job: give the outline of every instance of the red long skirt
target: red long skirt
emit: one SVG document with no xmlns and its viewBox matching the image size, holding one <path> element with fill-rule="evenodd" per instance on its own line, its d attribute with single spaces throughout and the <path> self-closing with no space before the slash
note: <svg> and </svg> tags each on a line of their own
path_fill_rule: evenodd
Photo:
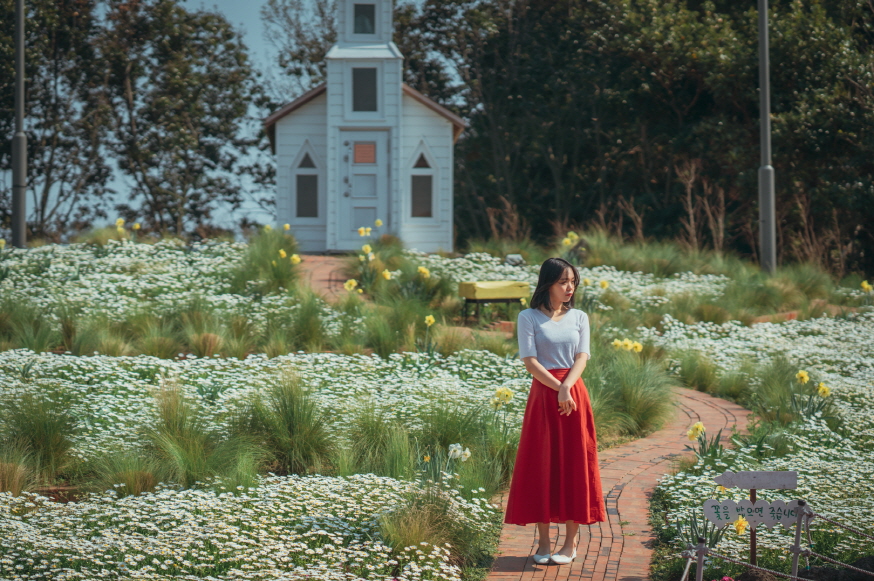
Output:
<svg viewBox="0 0 874 581">
<path fill-rule="evenodd" d="M 578 409 L 569 415 L 559 415 L 558 393 L 534 378 L 528 397 L 514 469 L 512 477 L 504 523 L 521 525 L 542 522 L 562 522 L 573 521 L 580 524 L 589 524 L 607 520 L 599 472 L 595 426 L 588 393 L 581 378 L 570 390 Z M 561 381 L 567 374 L 569 369 L 554 369 L 549 372 Z"/>
</svg>

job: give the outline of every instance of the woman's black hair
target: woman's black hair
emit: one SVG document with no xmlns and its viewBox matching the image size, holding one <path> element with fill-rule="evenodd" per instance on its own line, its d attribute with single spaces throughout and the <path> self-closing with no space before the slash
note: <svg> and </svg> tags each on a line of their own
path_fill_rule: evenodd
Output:
<svg viewBox="0 0 874 581">
<path fill-rule="evenodd" d="M 580 282 L 580 275 L 576 268 L 569 262 L 561 258 L 548 258 L 541 266 L 537 285 L 530 301 L 530 308 L 535 309 L 540 309 L 542 305 L 547 307 L 547 309 L 552 310 L 549 298 L 549 291 L 550 287 L 562 278 L 567 268 L 572 270 L 574 278 L 574 293 L 569 300 L 563 303 L 568 308 L 572 308 L 576 290 L 579 286 Z"/>
</svg>

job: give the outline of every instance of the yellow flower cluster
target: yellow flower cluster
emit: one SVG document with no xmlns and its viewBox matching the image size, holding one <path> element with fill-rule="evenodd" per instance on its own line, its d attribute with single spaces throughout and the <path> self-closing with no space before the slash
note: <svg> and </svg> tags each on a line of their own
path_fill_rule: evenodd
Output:
<svg viewBox="0 0 874 581">
<path fill-rule="evenodd" d="M 629 351 L 633 351 L 639 353 L 643 350 L 643 346 L 641 343 L 626 338 L 622 340 L 616 339 L 612 340 L 612 345 L 617 349 L 621 348 Z"/>
<path fill-rule="evenodd" d="M 292 254 L 290 258 L 290 262 L 295 265 L 300 263 L 301 259 L 299 255 L 297 254 Z"/>
<path fill-rule="evenodd" d="M 367 244 L 364 244 L 362 247 L 362 251 L 364 254 L 368 254 L 371 253 L 372 249 L 371 245 Z"/>
<path fill-rule="evenodd" d="M 381 274 L 384 279 L 389 281 L 392 277 L 391 273 L 388 269 L 384 269 Z"/>
<path fill-rule="evenodd" d="M 115 222 L 116 226 L 119 228 L 124 226 L 125 222 L 126 221 L 122 218 L 118 218 Z"/>
<path fill-rule="evenodd" d="M 705 433 L 706 429 L 702 422 L 698 421 L 687 431 L 687 437 L 690 441 L 694 441 L 698 439 L 701 434 Z"/>
<path fill-rule="evenodd" d="M 600 288 L 603 289 L 607 289 L 609 286 L 609 282 L 605 280 L 601 280 L 599 283 Z"/>
<path fill-rule="evenodd" d="M 425 323 L 427 327 L 429 327 L 433 325 L 436 321 L 436 320 L 433 315 L 429 315 L 425 317 Z"/>
<path fill-rule="evenodd" d="M 141 227 L 140 223 L 139 222 L 135 222 L 132 226 L 132 229 L 136 231 L 138 231 Z"/>
<path fill-rule="evenodd" d="M 800 383 L 805 384 L 809 381 L 809 376 L 808 372 L 804 370 L 800 370 L 796 375 L 795 377 L 797 378 Z"/>
<path fill-rule="evenodd" d="M 356 288 L 358 284 L 357 280 L 353 279 L 349 279 L 344 283 L 344 287 L 347 291 L 351 291 L 350 292 Z"/>
<path fill-rule="evenodd" d="M 583 278 L 582 281 L 583 286 L 591 286 L 592 283 L 590 279 L 588 278 Z"/>
<path fill-rule="evenodd" d="M 264 226 L 263 230 L 266 232 L 270 232 L 272 231 L 272 227 L 268 224 Z"/>
<path fill-rule="evenodd" d="M 829 397 L 831 392 L 829 387 L 822 382 L 820 382 L 817 387 L 817 392 L 819 396 L 824 398 Z"/>
<path fill-rule="evenodd" d="M 0 238 L 0 251 L 1 251 L 5 248 L 6 242 L 6 240 L 2 238 Z"/>
<path fill-rule="evenodd" d="M 375 227 L 379 228 L 380 227 L 383 225 L 383 221 L 382 220 L 377 218 L 374 223 Z"/>
<path fill-rule="evenodd" d="M 740 535 L 744 533 L 749 525 L 748 521 L 742 515 L 737 518 L 734 524 L 735 529 L 737 534 Z"/>
<path fill-rule="evenodd" d="M 500 387 L 495 391 L 495 395 L 490 400 L 490 404 L 495 410 L 499 409 L 511 401 L 514 394 L 508 387 Z"/>
<path fill-rule="evenodd" d="M 520 298 L 519 300 L 521 305 L 523 306 L 527 306 L 527 300 L 524 298 Z"/>
<path fill-rule="evenodd" d="M 371 227 L 359 227 L 357 231 L 358 231 L 359 236 L 363 237 L 366 236 L 370 236 L 371 234 Z"/>
<path fill-rule="evenodd" d="M 417 272 L 423 276 L 423 278 L 427 279 L 430 277 L 430 273 L 429 269 L 423 266 L 419 266 L 417 270 Z"/>
<path fill-rule="evenodd" d="M 284 258 L 283 259 L 287 257 L 287 254 L 285 250 L 283 249 L 279 249 L 279 252 L 280 258 Z"/>
<path fill-rule="evenodd" d="M 285 231 L 289 231 L 290 229 L 290 224 L 286 223 L 283 226 L 283 230 Z"/>
<path fill-rule="evenodd" d="M 862 281 L 861 286 L 862 290 L 867 293 L 872 293 L 870 292 L 874 291 L 874 286 L 872 286 L 867 280 L 863 280 L 865 281 Z"/>
<path fill-rule="evenodd" d="M 571 231 L 566 234 L 566 237 L 562 241 L 562 246 L 571 246 L 579 240 L 579 236 L 573 231 Z"/>
</svg>

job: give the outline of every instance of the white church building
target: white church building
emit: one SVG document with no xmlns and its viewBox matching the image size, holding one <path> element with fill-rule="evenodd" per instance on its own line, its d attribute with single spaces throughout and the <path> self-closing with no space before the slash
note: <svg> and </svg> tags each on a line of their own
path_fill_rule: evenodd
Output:
<svg viewBox="0 0 874 581">
<path fill-rule="evenodd" d="M 303 251 L 358 251 L 362 243 L 358 227 L 373 227 L 375 234 L 393 233 L 402 239 L 406 247 L 426 251 L 453 251 L 453 145 L 466 126 L 464 120 L 402 82 L 403 57 L 392 40 L 392 0 L 339 0 L 337 9 L 338 41 L 327 54 L 327 82 L 307 92 L 269 116 L 264 123 L 277 163 L 277 223 L 289 224 Z M 374 228 L 377 218 L 383 222 L 382 228 Z"/>
</svg>

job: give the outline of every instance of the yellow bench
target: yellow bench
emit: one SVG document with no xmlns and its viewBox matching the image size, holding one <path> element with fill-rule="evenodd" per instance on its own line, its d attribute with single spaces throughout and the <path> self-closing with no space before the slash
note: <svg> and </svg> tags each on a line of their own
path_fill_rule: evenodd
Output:
<svg viewBox="0 0 874 581">
<path fill-rule="evenodd" d="M 478 320 L 480 312 L 480 304 L 487 303 L 508 303 L 508 319 L 509 317 L 509 304 L 528 297 L 530 293 L 530 286 L 527 282 L 509 281 L 476 281 L 474 282 L 460 282 L 458 286 L 458 295 L 466 300 L 463 307 L 463 320 L 467 320 L 467 308 L 469 304 L 476 304 L 475 314 Z"/>
</svg>

